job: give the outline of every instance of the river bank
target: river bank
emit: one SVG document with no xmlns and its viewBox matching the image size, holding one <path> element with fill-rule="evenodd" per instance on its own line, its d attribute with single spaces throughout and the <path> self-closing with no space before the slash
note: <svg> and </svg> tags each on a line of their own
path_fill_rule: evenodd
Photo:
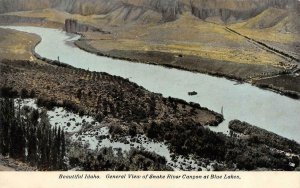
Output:
<svg viewBox="0 0 300 188">
<path fill-rule="evenodd" d="M 101 56 L 133 62 L 143 63 L 163 66 L 169 68 L 173 68 L 206 74 L 218 77 L 223 77 L 240 83 L 244 82 L 249 83 L 260 88 L 265 89 L 296 99 L 300 99 L 300 92 L 296 85 L 289 85 L 288 90 L 284 87 L 280 87 L 282 84 L 273 81 L 272 84 L 259 84 L 259 81 L 269 77 L 283 76 L 292 73 L 295 68 L 291 69 L 278 69 L 272 66 L 245 64 L 239 64 L 227 61 L 219 61 L 210 59 L 206 59 L 198 56 L 186 55 L 155 51 L 150 51 L 114 50 L 103 52 L 92 47 L 82 39 L 77 40 L 74 43 L 77 47 L 88 52 Z M 294 75 L 292 80 L 296 79 L 300 80 L 300 76 Z"/>
<path fill-rule="evenodd" d="M 170 68 L 173 68 L 206 74 L 218 77 L 223 77 L 241 83 L 246 82 L 261 88 L 270 90 L 295 99 L 299 99 L 300 93 L 299 89 L 297 88 L 297 84 L 292 84 L 294 80 L 299 80 L 300 76 L 289 74 L 294 70 L 285 70 L 275 69 L 271 66 L 262 66 L 242 64 L 238 64 L 230 62 L 221 62 L 190 55 L 184 56 L 181 54 L 174 54 L 165 52 L 153 51 L 125 51 L 115 50 L 108 52 L 102 52 L 89 46 L 84 40 L 80 39 L 74 42 L 75 45 L 81 49 L 97 55 L 102 56 L 134 62 L 158 65 Z M 25 59 L 32 60 L 36 58 L 40 60 L 62 65 L 63 63 L 54 60 L 50 60 L 42 57 L 39 54 L 35 53 L 35 48 L 39 43 L 41 39 L 39 36 L 31 36 L 27 38 L 30 40 L 31 46 L 27 51 L 31 49 L 33 56 L 29 54 L 14 56 L 14 59 Z M 274 72 L 269 74 L 264 74 L 264 76 L 257 76 L 265 72 L 273 69 Z M 268 77 L 277 77 L 271 84 L 270 81 L 266 82 Z M 8 52 L 7 55 L 3 54 L 0 58 L 10 58 L 9 54 L 14 52 Z M 254 76 L 252 72 L 248 70 L 251 69 L 258 74 Z M 3 45 L 11 46 L 10 41 Z M 291 83 L 287 88 L 287 84 L 281 84 L 284 82 Z M 14 35 L 11 30 L 9 35 Z M 71 65 L 64 64 L 65 67 Z"/>
<path fill-rule="evenodd" d="M 113 31 L 103 33 L 101 29 L 101 32 L 93 31 L 79 33 L 75 31 L 74 32 L 83 36 L 74 44 L 79 48 L 88 52 L 102 56 L 135 62 L 158 65 L 173 68 L 206 74 L 214 76 L 222 77 L 240 82 L 246 82 L 262 88 L 262 84 L 257 84 L 256 80 L 293 73 L 295 69 L 294 65 L 290 64 L 283 58 L 276 59 L 274 54 L 270 53 L 266 50 L 265 58 L 268 59 L 268 54 L 273 57 L 274 55 L 274 63 L 252 63 L 256 61 L 260 61 L 258 57 L 249 57 L 249 55 L 241 55 L 245 57 L 240 57 L 240 61 L 246 61 L 246 63 L 240 63 L 236 60 L 232 61 L 226 56 L 226 58 L 216 57 L 217 59 L 207 57 L 207 55 L 192 55 L 196 49 L 191 45 L 191 52 L 187 51 L 186 46 L 182 46 L 182 53 L 177 49 L 179 44 L 171 44 L 155 47 L 151 47 L 151 42 L 148 44 L 150 49 L 138 48 L 132 48 L 127 45 L 135 45 L 133 40 L 128 44 L 123 42 L 125 39 L 120 40 L 113 37 L 111 37 L 117 35 Z M 62 28 L 63 27 L 62 23 L 56 25 L 46 19 L 38 19 L 34 17 L 32 22 L 30 21 L 31 17 L 26 18 L 20 17 L 19 24 L 17 17 L 19 16 L 7 15 L 2 15 L 5 24 L 12 23 L 19 25 L 30 25 L 42 27 Z M 265 84 L 263 88 L 293 98 L 299 99 L 300 93 L 296 88 L 291 87 L 287 88 L 281 87 L 276 81 L 271 84 Z M 117 43 L 121 43 L 125 47 L 119 48 L 118 46 L 112 47 L 113 40 Z M 237 39 L 244 37 L 231 32 L 227 32 L 238 36 Z M 228 57 L 232 53 L 237 53 L 233 51 L 233 52 L 228 52 Z M 253 48 L 248 46 L 249 50 L 252 52 Z M 218 29 L 223 27 L 221 26 L 215 25 Z M 141 42 L 138 39 L 136 46 Z M 213 53 L 219 54 L 218 50 L 216 49 L 218 53 L 217 53 L 212 50 Z M 258 47 L 254 47 L 254 49 L 261 49 Z M 101 43 L 101 45 L 96 45 L 96 43 Z M 172 46 L 177 46 L 174 50 Z M 240 55 L 236 54 L 232 58 Z M 277 61 L 281 63 L 276 64 Z M 39 25 L 34 22 L 40 23 Z M 246 44 L 240 44 L 243 46 Z M 251 55 L 255 56 L 255 53 Z"/>
<path fill-rule="evenodd" d="M 7 85 L 19 93 L 23 89 L 27 90 L 28 95 L 33 89 L 36 96 L 42 97 L 40 100 L 46 102 L 55 99 L 59 105 L 63 105 L 69 102 L 71 108 L 77 112 L 83 110 L 87 113 L 101 118 L 104 114 L 97 114 L 97 111 L 104 108 L 112 117 L 120 118 L 127 121 L 142 121 L 146 117 L 154 115 L 152 119 L 156 121 L 161 121 L 160 118 L 167 118 L 167 115 L 179 118 L 178 121 L 184 117 L 188 117 L 204 125 L 214 125 L 220 123 L 223 119 L 220 115 L 198 105 L 193 105 L 181 100 L 170 98 L 164 98 L 158 94 L 154 94 L 135 84 L 123 78 L 109 75 L 105 73 L 90 72 L 85 70 L 67 67 L 44 65 L 35 65 L 34 63 L 23 61 L 16 62 L 8 61 L 2 61 L 1 72 L 3 73 L 1 85 L 3 87 Z M 41 83 L 35 89 L 36 80 L 40 80 Z M 125 120 L 129 115 L 136 118 L 130 120 Z M 32 71 L 38 73 L 32 75 Z M 19 82 L 15 80 L 23 80 L 23 82 Z M 64 83 L 60 83 L 60 80 L 64 80 Z M 203 119 L 197 117 L 202 115 Z M 190 110 L 194 112 L 189 114 Z M 10 64 L 14 65 L 11 68 Z M 98 101 L 96 103 L 92 101 Z"/>
<path fill-rule="evenodd" d="M 292 98 L 299 99 L 300 97 L 300 87 L 299 89 L 300 80 L 299 69 L 298 71 L 292 74 L 286 74 L 275 76 L 276 77 L 257 79 L 259 80 L 253 80 L 253 84 L 263 89 L 268 89 L 276 91 Z"/>
</svg>

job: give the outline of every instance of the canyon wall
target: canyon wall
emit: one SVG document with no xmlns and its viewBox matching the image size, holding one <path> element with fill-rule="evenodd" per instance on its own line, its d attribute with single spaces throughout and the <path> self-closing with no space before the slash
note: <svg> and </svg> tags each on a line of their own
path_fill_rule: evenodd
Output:
<svg viewBox="0 0 300 188">
<path fill-rule="evenodd" d="M 81 32 L 89 32 L 87 31 L 94 32 L 101 32 L 105 34 L 110 34 L 110 32 L 104 31 L 101 29 L 90 25 L 79 23 L 78 22 L 76 19 L 67 19 L 65 20 L 65 24 L 64 28 L 66 32 L 74 33 Z"/>
<path fill-rule="evenodd" d="M 28 10 L 32 10 L 48 8 L 53 8 L 71 13 L 74 13 L 83 15 L 102 14 L 110 14 L 115 11 L 119 11 L 122 15 L 123 19 L 136 20 L 142 17 L 146 14 L 148 19 L 151 19 L 151 15 L 157 17 L 157 13 L 161 17 L 161 21 L 172 21 L 177 19 L 183 12 L 188 11 L 199 18 L 204 20 L 210 17 L 218 17 L 224 22 L 233 22 L 239 20 L 244 20 L 257 15 L 270 7 L 285 9 L 290 8 L 299 9 L 300 5 L 299 1 L 295 0 L 0 0 L 0 13 Z"/>
<path fill-rule="evenodd" d="M 239 0 L 241 1 L 235 0 L 215 0 L 211 1 L 205 0 L 191 0 L 191 10 L 192 14 L 201 19 L 205 20 L 210 17 L 216 17 L 221 19 L 224 23 L 231 22 L 235 22 L 241 20 L 245 20 L 256 16 L 261 13 L 265 10 L 269 8 L 290 9 L 296 9 L 299 5 L 299 1 L 289 0 Z"/>
<path fill-rule="evenodd" d="M 85 25 L 78 24 L 77 20 L 71 19 L 66 19 L 65 22 L 65 30 L 68 32 L 73 32 L 71 33 L 80 32 L 86 32 L 92 29 Z"/>
</svg>

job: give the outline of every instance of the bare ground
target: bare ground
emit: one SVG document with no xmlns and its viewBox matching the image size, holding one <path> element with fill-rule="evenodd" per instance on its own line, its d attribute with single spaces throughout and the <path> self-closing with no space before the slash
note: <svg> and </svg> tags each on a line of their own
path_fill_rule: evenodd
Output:
<svg viewBox="0 0 300 188">
<path fill-rule="evenodd" d="M 3 157 L 5 156 L 0 155 L 0 171 L 35 171 L 36 169 L 36 168 L 29 166 L 29 165 L 19 161 L 12 159 L 8 157 Z"/>
</svg>

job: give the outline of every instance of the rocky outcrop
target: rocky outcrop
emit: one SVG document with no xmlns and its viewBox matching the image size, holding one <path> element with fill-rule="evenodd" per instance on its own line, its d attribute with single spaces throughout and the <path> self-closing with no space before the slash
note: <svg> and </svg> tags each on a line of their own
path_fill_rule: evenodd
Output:
<svg viewBox="0 0 300 188">
<path fill-rule="evenodd" d="M 83 32 L 89 32 L 87 31 L 96 32 L 101 32 L 105 34 L 110 34 L 110 32 L 104 31 L 101 29 L 90 25 L 78 23 L 79 22 L 75 19 L 66 19 L 65 22 L 65 31 L 68 32 L 72 33 Z"/>
<path fill-rule="evenodd" d="M 77 20 L 71 19 L 66 19 L 65 22 L 65 30 L 68 32 L 73 32 L 71 33 L 80 32 L 86 32 L 90 29 L 87 26 L 78 24 Z"/>
</svg>

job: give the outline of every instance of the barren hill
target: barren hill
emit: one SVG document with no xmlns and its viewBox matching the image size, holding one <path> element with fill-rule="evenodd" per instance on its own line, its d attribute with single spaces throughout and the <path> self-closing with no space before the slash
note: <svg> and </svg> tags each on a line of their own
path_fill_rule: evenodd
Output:
<svg viewBox="0 0 300 188">
<path fill-rule="evenodd" d="M 288 8 L 294 8 L 299 6 L 299 2 L 295 0 L 217 0 L 61 0 L 0 0 L 0 13 L 19 11 L 33 10 L 49 8 L 52 8 L 74 14 L 89 15 L 97 14 L 98 15 L 109 15 L 113 19 L 119 19 L 135 21 L 141 19 L 152 19 L 156 21 L 158 16 L 163 21 L 173 21 L 182 15 L 182 13 L 187 11 L 199 18 L 205 20 L 209 18 L 216 17 L 225 22 L 234 22 L 240 20 L 244 20 L 255 16 L 262 12 L 270 7 L 281 8 L 285 9 Z"/>
</svg>

